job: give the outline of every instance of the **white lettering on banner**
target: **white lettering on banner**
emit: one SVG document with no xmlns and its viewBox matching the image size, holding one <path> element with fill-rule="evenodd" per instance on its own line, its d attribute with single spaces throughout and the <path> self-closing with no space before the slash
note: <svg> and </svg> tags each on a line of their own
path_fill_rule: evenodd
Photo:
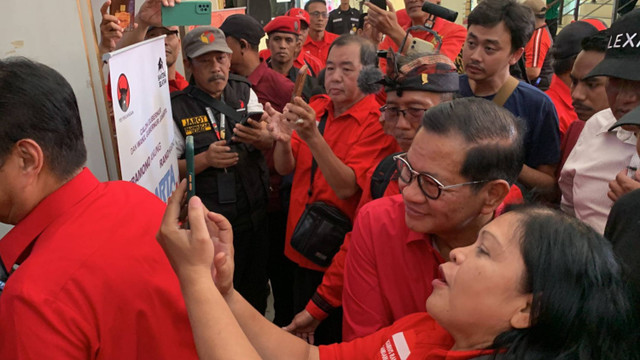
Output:
<svg viewBox="0 0 640 360">
<path fill-rule="evenodd" d="M 174 184 L 176 184 L 175 172 L 173 166 L 170 166 L 169 170 L 165 174 L 156 188 L 154 192 L 156 196 L 158 196 L 163 202 L 167 202 L 167 201 L 171 194 L 174 188 Z"/>
<path fill-rule="evenodd" d="M 609 37 L 609 42 L 607 47 L 608 49 L 615 48 L 626 48 L 627 46 L 633 48 L 633 47 L 638 48 L 640 47 L 640 38 L 637 43 L 634 43 L 634 40 L 639 33 L 620 33 L 615 36 L 615 41 L 613 36 Z M 621 45 L 619 44 L 624 40 L 624 44 Z M 622 39 L 623 35 L 627 40 Z M 613 40 L 613 45 L 612 43 Z"/>
</svg>

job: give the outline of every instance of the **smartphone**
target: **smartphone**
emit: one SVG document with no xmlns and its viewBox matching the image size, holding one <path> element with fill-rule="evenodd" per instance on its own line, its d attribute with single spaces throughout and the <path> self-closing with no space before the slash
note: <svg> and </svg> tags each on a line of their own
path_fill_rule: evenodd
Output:
<svg viewBox="0 0 640 360">
<path fill-rule="evenodd" d="M 198 25 L 211 25 L 211 1 L 204 1 L 198 0 L 196 1 L 184 1 L 177 3 L 172 7 L 162 7 L 161 12 L 163 26 L 175 26 Z"/>
<path fill-rule="evenodd" d="M 386 0 L 369 0 L 372 4 L 384 10 L 387 10 L 387 7 Z"/>
<path fill-rule="evenodd" d="M 134 28 L 135 8 L 135 0 L 113 0 L 110 6 L 110 14 L 115 16 L 120 22 L 120 26 L 126 31 L 132 31 Z"/>
<path fill-rule="evenodd" d="M 308 68 L 307 64 L 304 64 L 298 71 L 297 77 L 294 86 L 294 90 L 292 94 L 291 102 L 293 102 L 295 98 L 295 97 L 303 95 L 302 94 L 308 72 Z"/>
<path fill-rule="evenodd" d="M 194 154 L 194 140 L 192 135 L 186 136 L 186 166 L 187 172 L 186 176 L 187 180 L 187 203 L 195 194 L 195 177 Z"/>
</svg>

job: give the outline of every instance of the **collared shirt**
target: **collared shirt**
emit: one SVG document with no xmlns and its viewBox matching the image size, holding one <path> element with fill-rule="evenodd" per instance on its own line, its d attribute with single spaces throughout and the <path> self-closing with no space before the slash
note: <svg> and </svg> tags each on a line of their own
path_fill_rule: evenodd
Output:
<svg viewBox="0 0 640 360">
<path fill-rule="evenodd" d="M 560 159 L 560 144 L 557 115 L 553 104 L 547 95 L 538 89 L 526 83 L 521 81 L 503 106 L 517 117 L 524 120 L 526 124 L 526 131 L 524 136 L 525 164 L 534 169 L 541 165 L 556 165 Z M 460 75 L 459 92 L 460 97 L 466 97 L 475 96 L 471 89 L 467 75 Z M 483 98 L 492 101 L 496 94 L 483 97 Z"/>
<path fill-rule="evenodd" d="M 271 104 L 277 111 L 282 112 L 285 105 L 290 102 L 294 87 L 294 84 L 290 80 L 268 67 L 266 62 L 262 61 L 260 64 L 247 78 L 251 82 L 252 88 L 255 92 L 260 103 L 264 105 L 266 102 L 270 102 Z"/>
<path fill-rule="evenodd" d="M 407 360 L 470 360 L 492 352 L 488 350 L 477 350 L 455 351 L 450 349 L 454 344 L 454 340 L 448 332 L 443 328 L 426 312 L 421 312 L 404 317 L 392 325 L 368 336 L 353 341 L 329 345 L 319 347 L 319 360 L 386 360 L 390 359 Z"/>
<path fill-rule="evenodd" d="M 558 117 L 559 128 L 561 140 L 562 140 L 570 124 L 578 118 L 573 106 L 570 88 L 557 76 L 553 74 L 550 87 L 545 93 L 549 96 L 555 107 Z"/>
<path fill-rule="evenodd" d="M 453 23 L 441 18 L 437 17 L 434 23 L 432 30 L 436 32 L 442 39 L 442 45 L 440 49 L 440 53 L 446 56 L 453 61 L 455 61 L 462 48 L 467 35 L 467 29 L 460 25 Z M 410 33 L 413 37 L 427 41 L 437 47 L 437 41 L 432 33 L 424 31 L 411 31 Z M 387 51 L 390 47 L 395 52 L 400 47 L 388 35 L 379 45 L 378 49 Z M 380 59 L 380 69 L 386 69 L 386 59 Z M 412 25 L 410 23 L 402 27 L 405 31 Z"/>
<path fill-rule="evenodd" d="M 333 103 L 327 95 L 320 95 L 312 98 L 310 105 L 315 111 L 318 122 L 326 111 L 328 116 L 323 137 L 333 152 L 343 163 L 354 171 L 358 187 L 362 189 L 369 184 L 367 176 L 370 167 L 375 166 L 380 160 L 394 151 L 396 146 L 395 139 L 385 134 L 379 121 L 380 113 L 374 96 L 369 94 L 338 117 L 334 117 Z M 285 248 L 285 255 L 302 267 L 314 270 L 323 271 L 327 269 L 314 264 L 290 246 L 290 241 L 293 231 L 307 204 L 317 201 L 322 201 L 336 207 L 353 220 L 356 208 L 360 200 L 361 190 L 347 199 L 339 199 L 324 177 L 320 168 L 315 173 L 312 196 L 308 195 L 312 161 L 312 154 L 306 143 L 294 132 L 292 136 L 291 145 L 296 164 L 295 166 L 287 225 Z"/>
<path fill-rule="evenodd" d="M 433 290 L 431 281 L 439 276 L 439 265 L 445 261 L 438 251 L 432 247 L 430 235 L 412 231 L 405 224 L 405 207 L 402 194 L 371 201 L 361 209 L 354 225 L 347 255 L 344 274 L 343 304 L 343 339 L 347 341 L 373 333 L 379 329 L 392 324 L 395 320 L 418 311 L 425 311 L 425 301 Z"/>
<path fill-rule="evenodd" d="M 161 200 L 139 186 L 123 181 L 100 183 L 87 168 L 43 200 L 0 241 L 0 257 L 8 269 L 33 239 L 37 237 L 29 257 L 10 275 L 0 301 L 0 359 L 6 359 L 198 359 L 178 281 L 165 255 L 155 239 L 165 207 Z"/>
<path fill-rule="evenodd" d="M 344 11 L 339 7 L 329 13 L 328 24 L 327 22 L 326 30 L 332 33 L 340 35 L 343 34 L 355 34 L 359 20 L 360 12 L 356 9 L 349 7 L 349 10 Z"/>
<path fill-rule="evenodd" d="M 605 109 L 593 115 L 586 123 L 575 146 L 567 159 L 560 175 L 559 186 L 562 193 L 561 209 L 591 226 L 602 235 L 613 201 L 608 198 L 609 182 L 614 179 L 619 172 L 629 166 L 636 151 L 636 139 L 632 132 L 617 127 L 611 132 L 607 130 L 617 121 L 610 109 Z"/>
<path fill-rule="evenodd" d="M 315 42 L 309 35 L 303 45 L 302 51 L 309 53 L 314 56 L 321 61 L 322 67 L 325 67 L 328 55 L 329 49 L 332 43 L 332 42 L 340 36 L 324 30 L 323 39 Z"/>
<path fill-rule="evenodd" d="M 180 73 L 176 71 L 175 74 L 175 79 L 173 80 L 169 80 L 169 86 L 170 92 L 180 91 L 186 88 L 189 84 L 189 82 L 185 80 L 185 79 Z"/>
</svg>

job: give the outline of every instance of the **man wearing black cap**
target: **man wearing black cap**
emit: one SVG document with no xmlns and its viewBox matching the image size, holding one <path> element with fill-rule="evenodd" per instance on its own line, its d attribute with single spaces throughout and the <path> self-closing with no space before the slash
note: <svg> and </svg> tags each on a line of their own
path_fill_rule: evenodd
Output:
<svg viewBox="0 0 640 360">
<path fill-rule="evenodd" d="M 640 20 L 640 9 L 636 9 L 612 24 L 605 57 L 585 78 L 600 76 L 608 76 L 609 80 L 605 88 L 610 108 L 596 113 L 587 122 L 573 150 L 569 156 L 561 172 L 559 183 L 562 194 L 562 210 L 587 223 L 602 234 L 610 210 L 614 200 L 637 183 L 627 174 L 629 166 L 637 168 L 640 163 L 635 148 L 637 140 L 633 133 L 618 127 L 610 129 L 620 118 L 640 104 Z M 605 198 L 610 186 L 610 199 Z M 615 177 L 615 181 L 609 184 Z"/>
<path fill-rule="evenodd" d="M 581 43 L 583 39 L 596 34 L 598 31 L 606 29 L 606 25 L 600 21 L 595 19 L 584 19 L 565 26 L 556 37 L 553 45 L 551 49 L 551 55 L 553 59 L 552 65 L 554 73 L 551 79 L 551 83 L 549 89 L 545 92 L 551 99 L 555 106 L 558 116 L 561 138 L 563 138 L 570 124 L 579 117 L 575 112 L 572 104 L 570 87 L 572 82 L 570 74 L 575 60 L 581 50 Z"/>
<path fill-rule="evenodd" d="M 183 53 L 185 57 L 185 68 L 192 72 L 191 84 L 184 90 L 172 94 L 172 107 L 175 126 L 175 146 L 180 157 L 178 161 L 181 177 L 186 175 L 186 162 L 184 158 L 186 136 L 193 135 L 195 152 L 196 193 L 209 210 L 223 214 L 233 224 L 236 268 L 240 271 L 234 275 L 234 283 L 252 305 L 261 312 L 265 311 L 268 292 L 266 272 L 266 253 L 268 244 L 265 232 L 268 178 L 267 167 L 261 149 L 272 146 L 272 139 L 253 122 L 248 126 L 243 126 L 249 116 L 262 114 L 262 106 L 245 78 L 229 73 L 232 51 L 228 46 L 223 32 L 215 27 L 203 26 L 192 30 L 183 38 Z"/>
<path fill-rule="evenodd" d="M 252 87 L 262 104 L 269 102 L 276 110 L 281 111 L 290 100 L 294 85 L 291 81 L 267 66 L 266 62 L 261 62 L 258 51 L 258 46 L 264 34 L 262 27 L 253 17 L 241 14 L 236 14 L 227 18 L 219 28 L 225 33 L 227 43 L 233 52 L 231 56 L 231 72 L 246 77 L 251 83 Z"/>
</svg>

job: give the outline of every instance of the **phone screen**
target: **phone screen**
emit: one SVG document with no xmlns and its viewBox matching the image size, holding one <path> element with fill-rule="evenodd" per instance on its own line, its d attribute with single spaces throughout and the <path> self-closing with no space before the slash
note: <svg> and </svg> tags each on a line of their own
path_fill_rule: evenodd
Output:
<svg viewBox="0 0 640 360">
<path fill-rule="evenodd" d="M 386 0 L 370 0 L 371 3 L 380 8 L 384 10 L 387 10 L 387 7 Z"/>
</svg>

